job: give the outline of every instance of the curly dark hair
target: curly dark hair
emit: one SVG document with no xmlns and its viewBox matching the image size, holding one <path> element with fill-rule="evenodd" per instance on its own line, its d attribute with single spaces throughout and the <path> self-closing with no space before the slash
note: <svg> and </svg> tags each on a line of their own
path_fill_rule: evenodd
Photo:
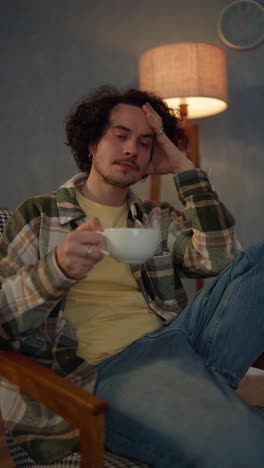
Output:
<svg viewBox="0 0 264 468">
<path fill-rule="evenodd" d="M 165 133 L 180 149 L 184 149 L 187 145 L 187 138 L 185 134 L 184 129 L 179 126 L 179 120 L 174 113 L 160 97 L 156 94 L 131 88 L 124 91 L 120 91 L 116 88 L 111 86 L 102 86 L 94 90 L 89 96 L 80 99 L 66 117 L 65 122 L 66 133 L 67 139 L 66 143 L 71 149 L 78 168 L 82 171 L 89 172 L 91 164 L 88 158 L 88 146 L 97 144 L 108 129 L 112 109 L 118 104 L 128 104 L 138 107 L 142 107 L 148 101 L 156 112 L 161 116 Z"/>
</svg>

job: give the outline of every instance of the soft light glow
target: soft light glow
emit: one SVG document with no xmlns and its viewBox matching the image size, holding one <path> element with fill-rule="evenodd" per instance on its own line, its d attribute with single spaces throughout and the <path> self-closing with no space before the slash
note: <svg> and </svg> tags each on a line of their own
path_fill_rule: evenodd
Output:
<svg viewBox="0 0 264 468">
<path fill-rule="evenodd" d="M 179 109 L 179 104 L 188 104 L 188 118 L 200 118 L 209 116 L 220 113 L 227 109 L 227 103 L 224 101 L 219 99 L 206 97 L 187 97 L 185 98 L 170 98 L 164 99 L 167 103 L 170 108 L 175 109 Z"/>
<path fill-rule="evenodd" d="M 210 116 L 224 111 L 227 107 L 227 93 L 226 60 L 225 51 L 219 47 L 204 43 L 176 43 L 155 48 L 146 52 L 141 56 L 139 66 L 139 79 L 140 89 L 158 93 L 168 104 L 171 108 L 179 109 L 179 104 L 188 104 L 188 118 L 196 118 Z"/>
</svg>

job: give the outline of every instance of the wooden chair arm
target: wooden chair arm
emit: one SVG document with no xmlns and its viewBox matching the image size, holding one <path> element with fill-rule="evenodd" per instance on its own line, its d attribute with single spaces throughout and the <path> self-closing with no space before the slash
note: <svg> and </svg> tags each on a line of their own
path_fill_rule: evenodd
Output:
<svg viewBox="0 0 264 468">
<path fill-rule="evenodd" d="M 12 383 L 18 386 L 21 390 L 42 403 L 76 427 L 80 429 L 80 440 L 81 468 L 99 468 L 103 467 L 104 444 L 104 415 L 108 408 L 107 403 L 69 381 L 63 378 L 29 358 L 17 352 L 0 350 L 0 374 Z"/>
</svg>

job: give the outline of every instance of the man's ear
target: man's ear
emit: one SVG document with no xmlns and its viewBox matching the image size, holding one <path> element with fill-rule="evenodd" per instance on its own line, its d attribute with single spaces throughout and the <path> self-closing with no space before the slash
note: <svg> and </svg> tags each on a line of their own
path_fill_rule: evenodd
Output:
<svg viewBox="0 0 264 468">
<path fill-rule="evenodd" d="M 96 145 L 92 144 L 94 145 L 88 145 L 88 153 L 90 154 L 94 154 L 94 153 L 96 149 Z"/>
</svg>

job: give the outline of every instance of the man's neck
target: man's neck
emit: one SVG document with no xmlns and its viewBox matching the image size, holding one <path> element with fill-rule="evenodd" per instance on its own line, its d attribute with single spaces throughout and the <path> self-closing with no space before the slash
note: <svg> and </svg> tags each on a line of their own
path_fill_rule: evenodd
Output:
<svg viewBox="0 0 264 468">
<path fill-rule="evenodd" d="M 103 205 L 114 206 L 121 206 L 125 203 L 126 197 L 127 199 L 128 188 L 117 187 L 110 184 L 106 184 L 100 183 L 102 184 L 95 183 L 88 177 L 86 182 L 82 188 L 82 194 L 90 200 Z"/>
</svg>

